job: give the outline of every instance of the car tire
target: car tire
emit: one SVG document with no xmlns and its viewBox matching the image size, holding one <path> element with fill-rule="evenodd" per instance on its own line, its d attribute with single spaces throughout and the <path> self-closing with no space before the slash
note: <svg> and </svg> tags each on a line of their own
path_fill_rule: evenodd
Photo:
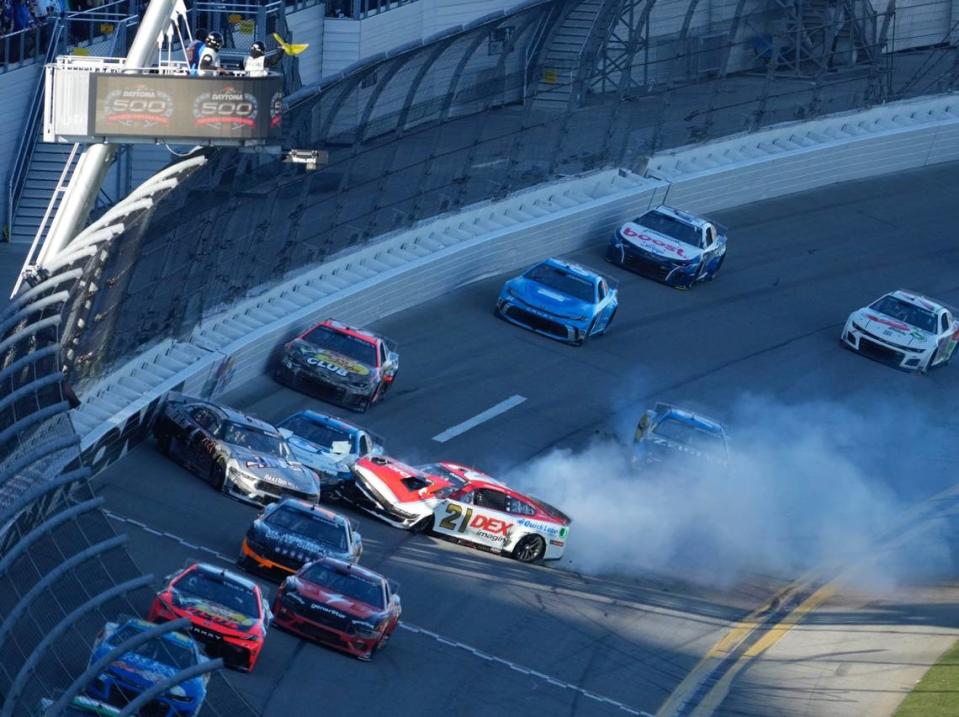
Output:
<svg viewBox="0 0 959 717">
<path fill-rule="evenodd" d="M 541 560 L 545 552 L 546 545 L 544 539 L 538 535 L 531 534 L 525 536 L 521 539 L 513 550 L 512 555 L 518 562 L 529 563 L 533 563 Z"/>
<path fill-rule="evenodd" d="M 216 459 L 212 467 L 211 466 L 210 479 L 211 485 L 218 491 L 225 491 L 226 475 L 226 461 L 221 457 Z"/>
</svg>

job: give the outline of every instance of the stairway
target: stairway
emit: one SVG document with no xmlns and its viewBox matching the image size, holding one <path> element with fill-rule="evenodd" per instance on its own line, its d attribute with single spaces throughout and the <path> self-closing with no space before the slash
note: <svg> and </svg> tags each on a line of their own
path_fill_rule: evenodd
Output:
<svg viewBox="0 0 959 717">
<path fill-rule="evenodd" d="M 596 21 L 604 7 L 604 0 L 582 0 L 563 18 L 546 42 L 546 47 L 539 64 L 540 70 L 536 85 L 534 101 L 539 108 L 563 110 L 568 107 L 573 93 L 584 50 Z"/>
<path fill-rule="evenodd" d="M 60 195 L 54 197 L 61 175 L 73 149 L 73 144 L 47 143 L 38 141 L 34 146 L 23 190 L 16 208 L 11 226 L 10 243 L 32 243 L 35 237 L 52 198 L 54 198 L 54 205 L 48 218 L 44 232 L 48 231 L 59 205 Z M 62 189 L 68 184 L 81 153 L 77 151 L 69 168 Z"/>
</svg>

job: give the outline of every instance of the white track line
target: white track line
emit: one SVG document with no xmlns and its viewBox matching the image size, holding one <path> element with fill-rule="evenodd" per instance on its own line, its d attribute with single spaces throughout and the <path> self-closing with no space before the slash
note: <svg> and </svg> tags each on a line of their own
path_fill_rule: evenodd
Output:
<svg viewBox="0 0 959 717">
<path fill-rule="evenodd" d="M 516 672 L 542 681 L 562 689 L 568 689 L 596 702 L 608 704 L 626 713 L 640 717 L 656 717 L 652 714 L 629 706 L 623 703 L 589 691 L 572 683 L 561 680 L 510 661 L 490 654 L 461 642 L 444 637 L 439 634 L 406 622 L 400 622 L 399 627 L 409 632 L 425 636 L 445 645 L 466 651 L 481 659 L 504 666 Z M 206 547 L 194 544 L 168 532 L 156 530 L 139 521 L 104 510 L 105 515 L 112 520 L 135 526 L 150 534 L 169 539 L 189 548 L 206 552 L 228 563 L 234 562 L 230 557 Z M 513 397 L 524 401 L 523 397 Z"/>
<path fill-rule="evenodd" d="M 525 402 L 526 398 L 519 395 L 513 395 L 507 399 L 471 418 L 434 436 L 432 440 L 442 443 L 444 443 L 489 420 Z"/>
</svg>

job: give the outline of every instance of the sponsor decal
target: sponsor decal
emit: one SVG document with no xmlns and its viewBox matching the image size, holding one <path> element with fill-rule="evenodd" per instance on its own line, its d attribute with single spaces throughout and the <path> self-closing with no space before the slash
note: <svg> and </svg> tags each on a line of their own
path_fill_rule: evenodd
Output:
<svg viewBox="0 0 959 717">
<path fill-rule="evenodd" d="M 867 314 L 865 318 L 888 327 L 896 331 L 904 333 L 910 331 L 910 326 L 902 322 L 871 314 Z"/>
<path fill-rule="evenodd" d="M 626 225 L 622 231 L 625 236 L 645 242 L 651 243 L 656 246 L 665 250 L 670 253 L 683 258 L 687 258 L 683 247 L 637 231 Z"/>
<path fill-rule="evenodd" d="M 136 125 L 145 129 L 157 126 L 169 126 L 174 109 L 173 98 L 168 94 L 158 89 L 150 87 L 143 83 L 139 83 L 131 87 L 119 88 L 108 93 L 103 100 L 104 121 L 128 127 Z"/>
<path fill-rule="evenodd" d="M 232 130 L 239 130 L 243 128 L 255 128 L 258 111 L 258 104 L 256 96 L 249 92 L 244 92 L 229 85 L 217 91 L 203 93 L 194 100 L 193 107 L 194 124 L 198 127 L 207 127 L 226 128 Z"/>
<path fill-rule="evenodd" d="M 351 373 L 363 376 L 370 374 L 369 368 L 360 363 L 352 360 L 346 357 L 327 352 L 318 352 L 305 359 L 306 363 L 312 366 L 317 366 L 342 377 L 346 377 Z"/>
<path fill-rule="evenodd" d="M 502 520 L 482 515 L 475 515 L 468 526 L 479 531 L 484 531 L 499 536 L 506 536 L 513 524 Z"/>
<path fill-rule="evenodd" d="M 562 547 L 565 545 L 564 541 L 555 539 L 550 539 L 550 544 L 557 547 Z"/>
<path fill-rule="evenodd" d="M 552 536 L 565 537 L 566 528 L 528 519 L 524 518 L 517 521 L 518 525 L 534 530 L 548 536 Z"/>
<path fill-rule="evenodd" d="M 283 106 L 283 92 L 276 92 L 271 99 L 270 108 L 270 126 L 274 128 L 281 126 Z"/>
<path fill-rule="evenodd" d="M 227 607 L 200 599 L 185 597 L 181 595 L 181 601 L 185 607 L 200 616 L 208 619 L 212 622 L 229 627 L 249 628 L 255 623 L 255 619 L 249 616 L 231 610 Z"/>
<path fill-rule="evenodd" d="M 505 541 L 514 523 L 480 514 L 474 514 L 473 507 L 468 507 L 464 510 L 460 504 L 451 503 L 446 506 L 447 514 L 440 523 L 440 528 L 454 532 L 465 533 L 468 527 L 475 532 L 478 536 L 489 540 L 501 542 Z"/>
</svg>

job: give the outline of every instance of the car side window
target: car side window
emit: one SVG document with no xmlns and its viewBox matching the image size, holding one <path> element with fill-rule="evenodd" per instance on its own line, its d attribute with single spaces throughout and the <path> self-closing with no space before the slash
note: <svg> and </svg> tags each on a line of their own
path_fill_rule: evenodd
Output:
<svg viewBox="0 0 959 717">
<path fill-rule="evenodd" d="M 380 363 L 382 366 L 387 360 L 386 348 L 384 343 L 380 341 L 379 345 Z"/>
<path fill-rule="evenodd" d="M 207 409 L 203 407 L 196 407 L 191 410 L 190 414 L 193 420 L 199 425 L 208 431 L 215 422 L 213 414 Z"/>
<path fill-rule="evenodd" d="M 361 434 L 359 442 L 359 451 L 361 455 L 365 455 L 371 452 L 372 448 L 369 437 L 364 434 Z"/>
<path fill-rule="evenodd" d="M 941 316 L 941 331 L 945 332 L 948 331 L 950 324 L 950 318 L 948 313 L 944 312 Z"/>
<path fill-rule="evenodd" d="M 535 515 L 535 509 L 529 504 L 519 499 L 512 497 L 507 497 L 507 507 L 506 509 L 508 513 L 520 515 Z"/>
<path fill-rule="evenodd" d="M 600 280 L 598 287 L 598 298 L 600 302 L 606 297 L 607 293 L 607 289 L 606 284 L 604 280 Z"/>
<path fill-rule="evenodd" d="M 491 489 L 479 489 L 474 492 L 474 506 L 482 507 L 505 512 L 507 507 L 507 498 L 506 494 L 500 491 Z"/>
<path fill-rule="evenodd" d="M 709 249 L 715 242 L 715 229 L 711 226 L 707 226 L 705 230 L 705 235 L 704 239 L 705 243 L 704 248 Z"/>
</svg>

